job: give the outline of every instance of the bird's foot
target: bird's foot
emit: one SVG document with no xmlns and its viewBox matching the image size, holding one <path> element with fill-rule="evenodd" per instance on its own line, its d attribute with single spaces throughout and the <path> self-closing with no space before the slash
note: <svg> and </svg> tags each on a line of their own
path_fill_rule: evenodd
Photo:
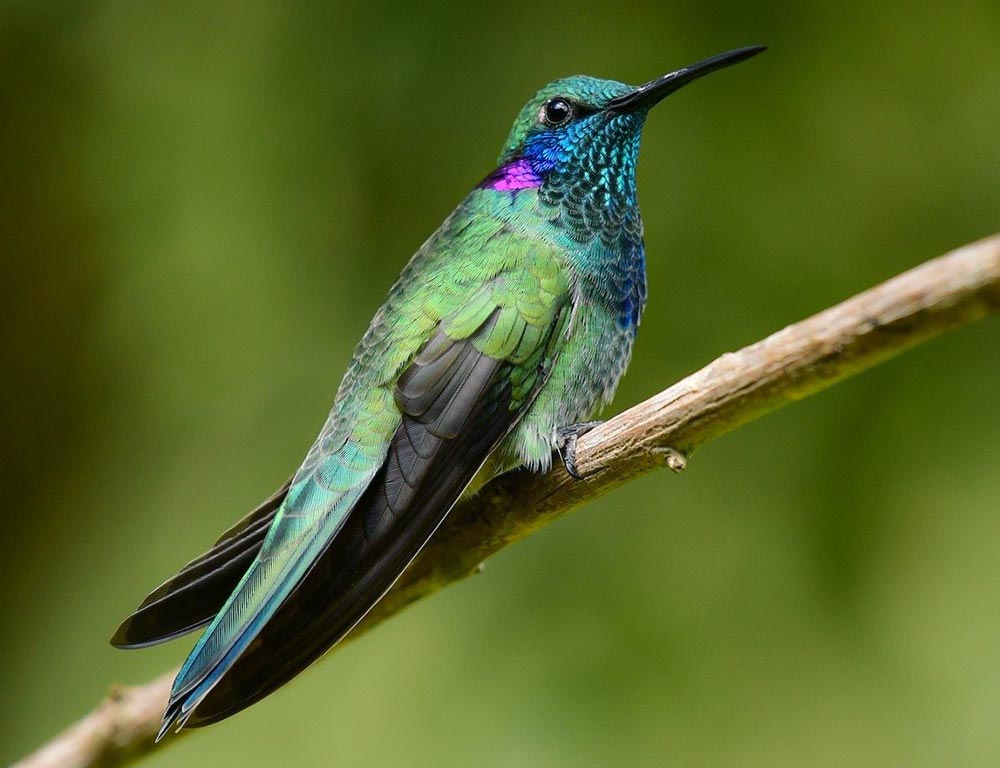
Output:
<svg viewBox="0 0 1000 768">
<path fill-rule="evenodd" d="M 577 469 L 576 460 L 576 449 L 578 438 L 592 430 L 604 422 L 601 421 L 587 421 L 566 426 L 558 429 L 557 434 L 561 441 L 561 447 L 557 450 L 568 474 L 576 480 L 584 479 Z"/>
</svg>

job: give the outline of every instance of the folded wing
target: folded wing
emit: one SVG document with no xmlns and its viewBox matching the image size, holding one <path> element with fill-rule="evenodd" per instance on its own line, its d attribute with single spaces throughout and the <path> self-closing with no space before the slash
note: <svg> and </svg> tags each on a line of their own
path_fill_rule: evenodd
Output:
<svg viewBox="0 0 1000 768">
<path fill-rule="evenodd" d="M 161 734 L 173 724 L 204 725 L 231 715 L 267 695 L 314 661 L 355 626 L 394 582 L 432 534 L 496 446 L 518 422 L 540 387 L 563 339 L 572 309 L 565 293 L 549 292 L 533 302 L 488 302 L 480 299 L 493 294 L 485 291 L 444 320 L 398 378 L 393 395 L 400 421 L 374 467 L 354 456 L 338 456 L 338 474 L 351 482 L 338 484 L 339 496 L 313 499 L 309 487 L 292 486 L 256 560 L 189 657 L 176 680 Z"/>
</svg>

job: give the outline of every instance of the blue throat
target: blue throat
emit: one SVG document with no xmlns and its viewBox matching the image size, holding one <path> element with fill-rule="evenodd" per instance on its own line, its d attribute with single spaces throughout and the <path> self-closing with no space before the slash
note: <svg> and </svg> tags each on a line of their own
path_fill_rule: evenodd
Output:
<svg viewBox="0 0 1000 768">
<path fill-rule="evenodd" d="M 646 114 L 608 115 L 600 124 L 582 122 L 578 128 L 559 133 L 543 132 L 528 137 L 518 153 L 504 162 L 480 183 L 478 187 L 518 196 L 522 190 L 532 190 L 546 211 L 545 220 L 560 232 L 584 289 L 591 298 L 615 314 L 622 328 L 635 331 L 647 296 L 642 225 L 636 193 L 636 167 L 642 123 Z"/>
<path fill-rule="evenodd" d="M 577 246 L 570 251 L 577 270 L 592 298 L 616 313 L 620 327 L 634 331 L 639 324 L 647 293 L 642 225 L 636 193 L 636 168 L 643 115 L 610 116 L 597 141 L 571 141 L 553 146 L 547 141 L 527 142 L 525 153 L 537 174 L 545 179 L 538 189 L 539 201 L 552 212 L 552 222 Z"/>
</svg>

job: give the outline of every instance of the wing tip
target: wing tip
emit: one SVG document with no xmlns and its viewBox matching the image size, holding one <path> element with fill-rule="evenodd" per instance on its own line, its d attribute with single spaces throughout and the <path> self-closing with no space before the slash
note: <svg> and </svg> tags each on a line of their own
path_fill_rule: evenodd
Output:
<svg viewBox="0 0 1000 768">
<path fill-rule="evenodd" d="M 109 642 L 112 647 L 122 650 L 134 650 L 146 648 L 161 644 L 178 638 L 197 630 L 207 624 L 208 620 L 182 626 L 174 626 L 166 630 L 148 626 L 144 627 L 140 626 L 140 619 L 144 617 L 141 608 L 129 616 L 121 623 L 111 638 Z"/>
<path fill-rule="evenodd" d="M 136 649 L 146 647 L 153 645 L 156 641 L 148 636 L 144 636 L 138 630 L 136 626 L 136 619 L 141 611 L 136 611 L 123 620 L 117 628 L 110 640 L 110 645 L 116 648 L 124 650 Z"/>
<path fill-rule="evenodd" d="M 143 646 L 138 645 L 130 638 L 129 634 L 128 619 L 126 619 L 117 629 L 110 639 L 109 642 L 111 646 L 118 649 L 127 650 L 138 648 Z"/>
</svg>

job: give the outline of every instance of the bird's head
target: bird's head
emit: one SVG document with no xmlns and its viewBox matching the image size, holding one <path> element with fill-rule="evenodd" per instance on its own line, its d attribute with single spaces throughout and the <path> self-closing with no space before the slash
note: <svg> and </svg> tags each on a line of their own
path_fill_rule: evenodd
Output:
<svg viewBox="0 0 1000 768">
<path fill-rule="evenodd" d="M 585 76 L 576 76 L 557 80 L 543 87 L 525 106 L 517 117 L 499 159 L 498 168 L 479 184 L 481 188 L 506 191 L 539 187 L 543 198 L 556 204 L 574 200 L 608 210 L 626 209 L 635 204 L 635 168 L 641 130 L 650 109 L 665 97 L 701 76 L 747 59 L 764 50 L 761 45 L 730 51 L 669 73 L 640 86 Z"/>
</svg>

